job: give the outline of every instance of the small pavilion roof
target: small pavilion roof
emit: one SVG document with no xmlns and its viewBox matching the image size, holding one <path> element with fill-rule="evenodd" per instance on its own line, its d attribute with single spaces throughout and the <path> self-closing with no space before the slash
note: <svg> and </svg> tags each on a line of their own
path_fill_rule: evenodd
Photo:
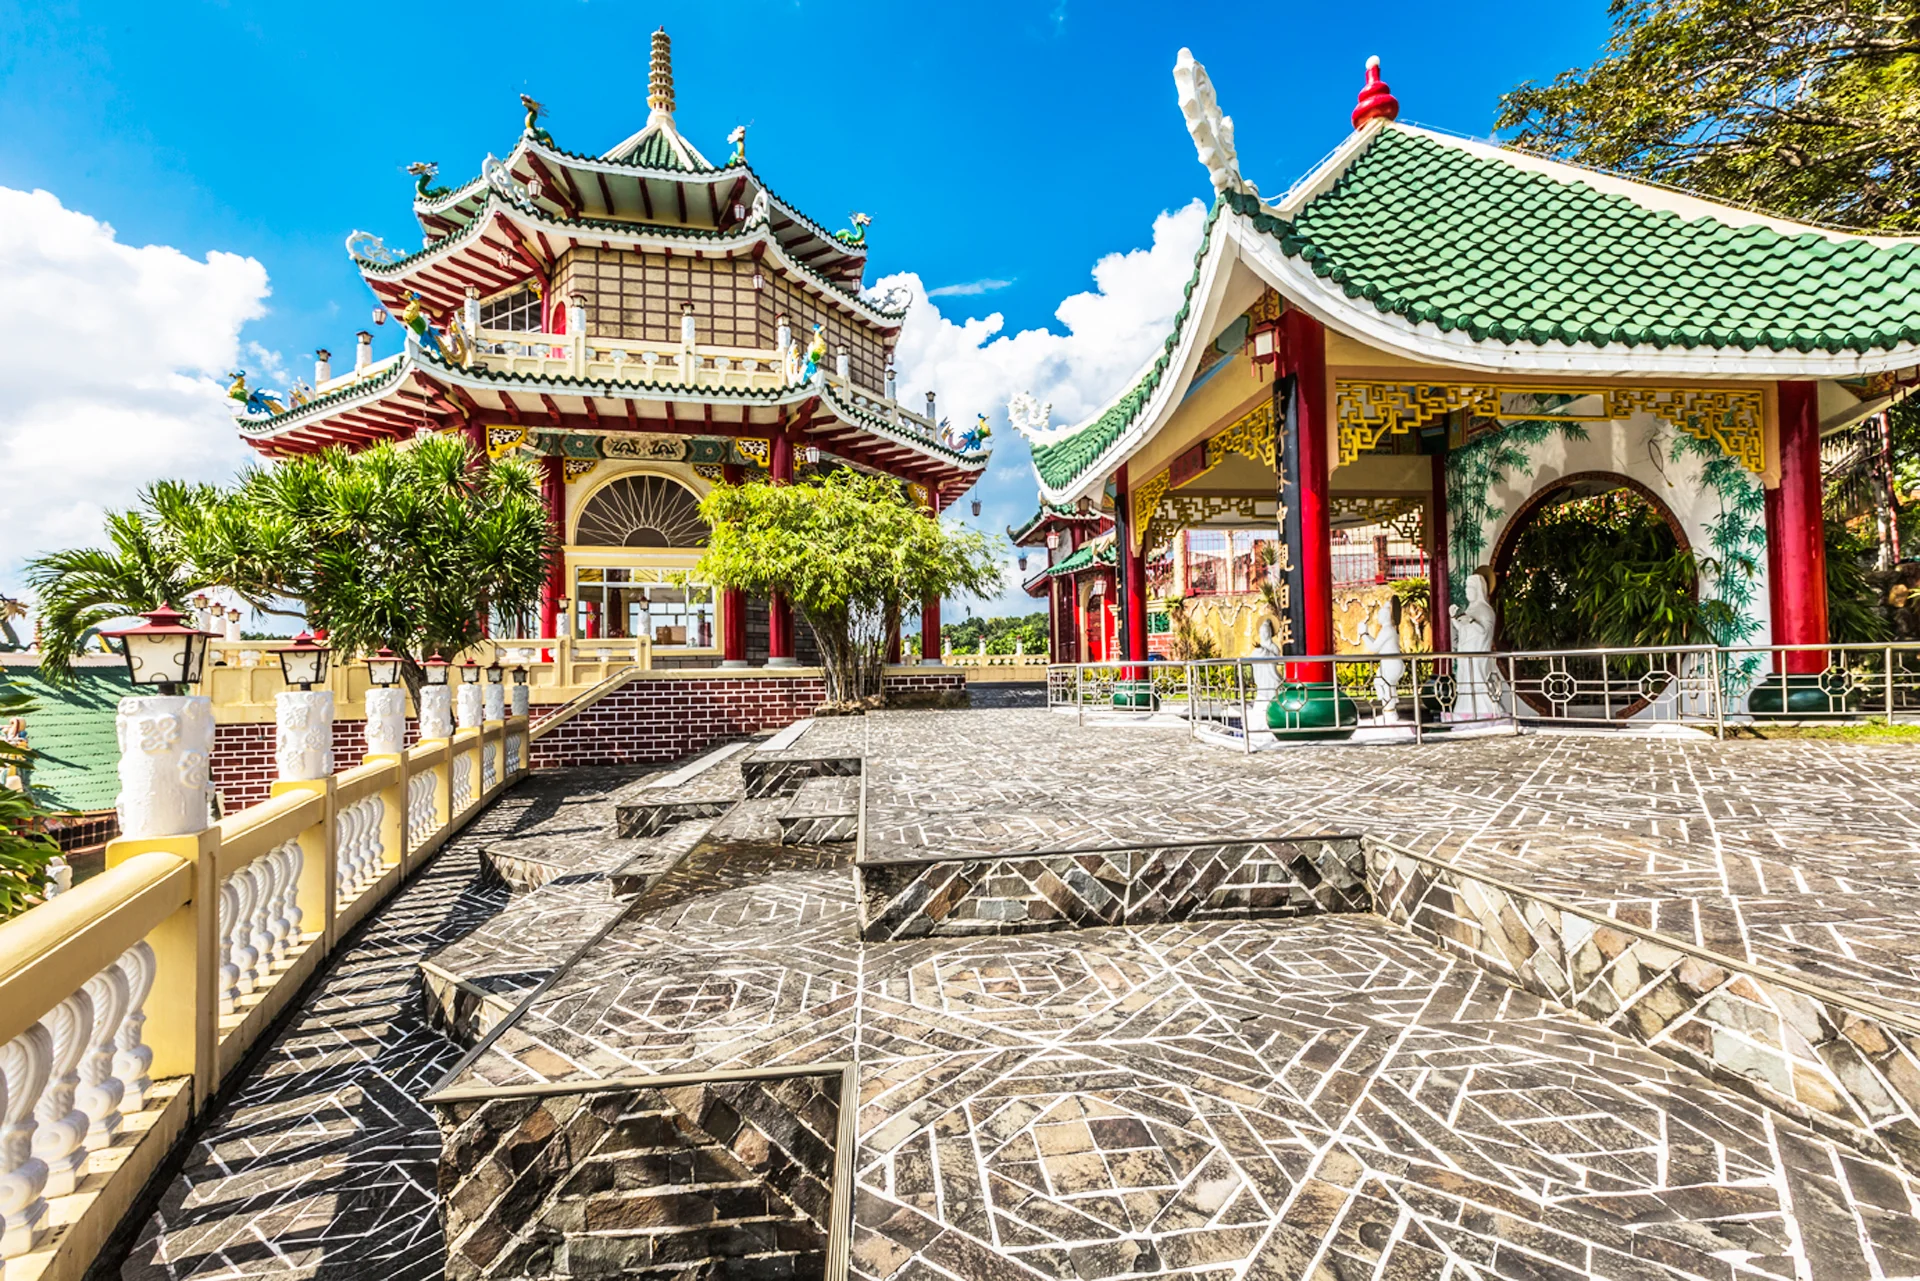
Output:
<svg viewBox="0 0 1920 1281">
<path fill-rule="evenodd" d="M 1075 429 L 1031 450 L 1044 501 L 1069 501 L 1118 462 L 1176 405 L 1210 328 L 1236 263 L 1328 327 L 1377 348 L 1421 362 L 1494 372 L 1579 376 L 1844 379 L 1881 374 L 1920 365 L 1920 239 L 1859 235 L 1808 226 L 1515 151 L 1376 118 L 1368 121 L 1277 205 L 1229 188 L 1216 202 L 1170 335 L 1125 390 Z"/>
<path fill-rule="evenodd" d="M 1043 539 L 1050 524 L 1099 524 L 1111 518 L 1097 510 L 1083 513 L 1070 505 L 1059 505 L 1042 502 L 1037 512 L 1018 528 L 1008 530 L 1009 541 L 1016 546 L 1031 546 Z"/>
</svg>

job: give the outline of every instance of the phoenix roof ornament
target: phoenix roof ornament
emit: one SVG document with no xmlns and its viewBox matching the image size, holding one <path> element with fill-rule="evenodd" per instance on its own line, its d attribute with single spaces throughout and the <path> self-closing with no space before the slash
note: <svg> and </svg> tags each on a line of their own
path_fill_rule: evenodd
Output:
<svg viewBox="0 0 1920 1281">
<path fill-rule="evenodd" d="M 1229 191 L 1258 196 L 1256 185 L 1241 177 L 1238 166 L 1232 119 L 1220 111 L 1214 89 L 1203 65 L 1194 59 L 1189 49 L 1183 47 L 1179 52 L 1173 73 L 1179 107 L 1196 147 L 1200 161 L 1207 169 L 1214 188 L 1218 194 Z"/>
</svg>

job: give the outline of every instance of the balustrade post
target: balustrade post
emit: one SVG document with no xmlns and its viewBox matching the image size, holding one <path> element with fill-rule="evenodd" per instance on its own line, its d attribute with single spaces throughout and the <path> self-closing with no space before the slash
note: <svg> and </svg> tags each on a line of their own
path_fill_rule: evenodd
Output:
<svg viewBox="0 0 1920 1281">
<path fill-rule="evenodd" d="M 193 886 L 190 899 L 149 932 L 145 941 L 152 951 L 152 976 L 144 1004 L 144 1046 L 151 1056 L 146 1070 L 151 1077 L 191 1076 L 196 1109 L 210 1097 L 216 1084 L 218 1024 L 218 977 L 222 951 L 218 937 L 218 884 L 215 876 L 222 831 L 217 827 L 207 827 L 192 834 L 159 838 L 121 837 L 109 843 L 103 856 L 109 869 L 143 853 L 169 853 L 192 866 Z"/>
<path fill-rule="evenodd" d="M 329 776 L 321 779 L 276 781 L 271 788 L 271 795 L 277 796 L 292 792 L 308 792 L 324 796 L 323 811 L 315 822 L 303 828 L 298 838 L 302 860 L 295 898 L 303 930 L 319 933 L 326 949 L 331 950 L 337 939 L 336 898 L 339 853 L 336 840 L 337 807 L 335 797 L 335 777 Z"/>
<path fill-rule="evenodd" d="M 366 691 L 364 701 L 366 717 L 364 731 L 367 758 L 397 756 L 403 752 L 405 735 L 405 691 L 399 687 L 387 688 L 371 688 Z"/>
</svg>

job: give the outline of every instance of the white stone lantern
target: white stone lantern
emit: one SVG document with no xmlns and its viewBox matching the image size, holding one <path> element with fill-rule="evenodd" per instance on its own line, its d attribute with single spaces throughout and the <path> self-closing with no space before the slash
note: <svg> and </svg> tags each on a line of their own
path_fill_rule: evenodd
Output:
<svg viewBox="0 0 1920 1281">
<path fill-rule="evenodd" d="M 482 721 L 487 722 L 499 722 L 505 720 L 505 689 L 504 684 L 505 670 L 497 660 L 484 669 L 484 675 Z"/>
<path fill-rule="evenodd" d="M 366 660 L 371 686 L 365 697 L 366 720 L 364 732 L 368 755 L 398 755 L 403 751 L 405 734 L 405 692 L 398 687 L 402 662 L 389 648 L 384 647 Z"/>
<path fill-rule="evenodd" d="M 116 721 L 121 787 L 117 807 L 122 836 L 147 839 L 199 831 L 209 823 L 210 761 L 214 729 L 211 700 L 206 696 L 178 694 L 178 686 L 200 680 L 209 634 L 181 624 L 182 616 L 166 604 L 144 616 L 147 622 L 137 627 L 102 634 L 121 640 L 132 684 L 151 693 L 137 693 L 119 701 Z"/>
<path fill-rule="evenodd" d="M 443 740 L 451 738 L 453 730 L 449 682 L 450 666 L 442 655 L 434 654 L 423 663 L 426 682 L 421 689 L 419 700 L 420 736 L 423 740 Z"/>
<path fill-rule="evenodd" d="M 528 683 L 528 670 L 525 665 L 514 667 L 511 694 L 512 715 L 516 718 L 523 718 L 529 715 L 530 699 L 530 691 Z"/>
</svg>

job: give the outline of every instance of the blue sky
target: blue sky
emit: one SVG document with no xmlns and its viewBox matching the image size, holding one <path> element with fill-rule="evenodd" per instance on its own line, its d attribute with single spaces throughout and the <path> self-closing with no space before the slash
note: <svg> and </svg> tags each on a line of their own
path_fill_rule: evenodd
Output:
<svg viewBox="0 0 1920 1281">
<path fill-rule="evenodd" d="M 1181 5 L 1030 0 L 949 5 L 581 2 L 432 6 L 170 3 L 14 4 L 0 7 L 0 188 L 48 190 L 64 207 L 111 225 L 121 246 L 169 245 L 194 260 L 225 253 L 258 260 L 272 291 L 238 335 L 304 372 L 316 345 L 346 354 L 372 303 L 341 247 L 358 227 L 413 245 L 407 162 L 438 160 L 443 180 L 464 181 L 489 151 L 504 155 L 518 135 L 521 91 L 550 105 L 552 133 L 569 150 L 600 152 L 644 122 L 649 32 L 664 22 L 673 38 L 681 131 L 716 160 L 733 125 L 748 123 L 751 159 L 782 195 L 832 227 L 854 208 L 873 214 L 871 278 L 910 270 L 928 287 L 976 287 L 935 299 L 948 322 L 1001 314 L 1005 332 L 1051 327 L 1063 299 L 1090 289 L 1097 259 L 1149 246 L 1156 216 L 1209 193 L 1174 103 L 1170 69 L 1182 44 L 1206 65 L 1236 126 L 1243 172 L 1276 194 L 1343 138 L 1366 56 L 1378 53 L 1406 120 L 1485 135 L 1503 90 L 1593 60 L 1607 33 L 1604 0 L 1541 3 Z M 983 523 L 995 529 L 1032 508 L 1022 442 L 1002 432 Z M 966 387 L 947 387 L 943 411 L 973 413 Z"/>
</svg>

